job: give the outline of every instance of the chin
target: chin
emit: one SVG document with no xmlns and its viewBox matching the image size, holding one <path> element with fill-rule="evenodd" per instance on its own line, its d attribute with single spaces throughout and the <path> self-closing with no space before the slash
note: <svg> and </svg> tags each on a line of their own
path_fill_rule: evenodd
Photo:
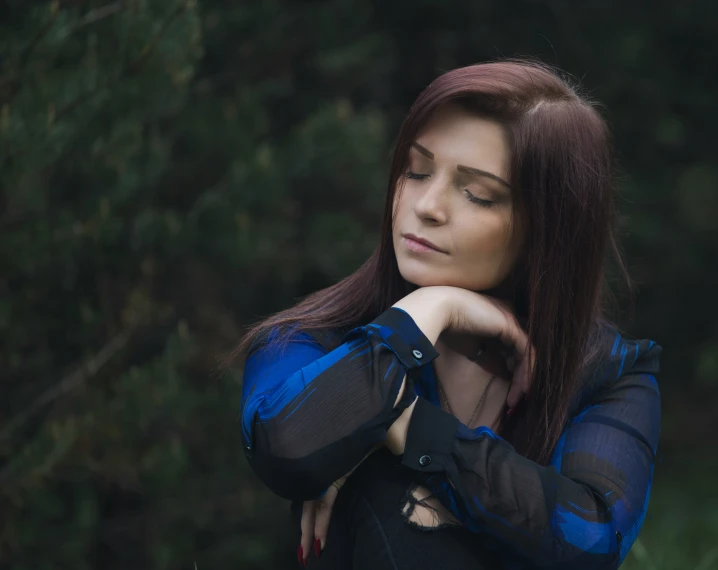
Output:
<svg viewBox="0 0 718 570">
<path fill-rule="evenodd" d="M 462 287 L 462 285 L 457 283 L 457 281 L 446 276 L 437 275 L 435 272 L 431 274 L 425 270 L 423 271 L 403 271 L 400 267 L 400 274 L 407 282 L 417 287 L 444 286 L 449 286 Z"/>
<path fill-rule="evenodd" d="M 491 291 L 498 285 L 495 283 L 470 283 L 454 277 L 450 275 L 441 275 L 434 271 L 430 272 L 425 269 L 419 270 L 411 270 L 400 266 L 399 268 L 402 278 L 409 283 L 417 287 L 446 286 L 450 286 L 469 290 L 477 292 Z"/>
</svg>

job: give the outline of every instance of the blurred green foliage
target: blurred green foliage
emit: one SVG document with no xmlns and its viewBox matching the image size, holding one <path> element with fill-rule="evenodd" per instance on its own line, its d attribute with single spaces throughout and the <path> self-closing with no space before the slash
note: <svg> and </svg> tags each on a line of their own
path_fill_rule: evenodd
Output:
<svg viewBox="0 0 718 570">
<path fill-rule="evenodd" d="M 706 501 L 715 468 L 698 459 L 687 469 L 683 454 L 716 447 L 718 384 L 718 194 L 715 41 L 718 3 L 657 0 L 648 12 L 637 3 L 507 0 L 503 2 L 335 0 L 322 2 L 186 0 L 73 0 L 46 2 L 4 1 L 0 3 L 0 270 L 0 566 L 24 570 L 59 568 L 289 568 L 295 550 L 285 503 L 267 494 L 247 469 L 239 444 L 239 373 L 220 375 L 216 359 L 239 339 L 241 327 L 353 271 L 374 248 L 384 195 L 390 145 L 412 100 L 437 75 L 450 68 L 504 56 L 532 56 L 557 65 L 581 79 L 586 92 L 605 104 L 621 166 L 620 232 L 641 296 L 629 331 L 663 343 L 664 453 L 645 530 L 625 567 L 708 570 L 715 563 L 716 500 Z"/>
</svg>

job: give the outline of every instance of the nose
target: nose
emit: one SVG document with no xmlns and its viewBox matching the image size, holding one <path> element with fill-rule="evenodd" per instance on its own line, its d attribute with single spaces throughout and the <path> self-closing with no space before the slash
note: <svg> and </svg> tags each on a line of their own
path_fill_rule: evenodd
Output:
<svg viewBox="0 0 718 570">
<path fill-rule="evenodd" d="M 419 194 L 414 205 L 414 210 L 418 218 L 428 222 L 440 224 L 446 223 L 448 219 L 449 198 L 447 190 L 447 183 L 436 177 L 423 183 Z"/>
</svg>

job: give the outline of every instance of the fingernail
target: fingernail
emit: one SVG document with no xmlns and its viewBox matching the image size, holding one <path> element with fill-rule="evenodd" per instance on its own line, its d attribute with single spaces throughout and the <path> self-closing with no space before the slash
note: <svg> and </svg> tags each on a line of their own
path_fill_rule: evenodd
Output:
<svg viewBox="0 0 718 570">
<path fill-rule="evenodd" d="M 297 553 L 297 557 L 300 567 L 306 567 L 304 559 L 303 547 L 300 545 L 298 548 Z"/>
<path fill-rule="evenodd" d="M 506 416 L 511 417 L 514 413 L 516 408 L 515 407 L 513 408 L 509 408 L 507 412 L 506 411 Z"/>
<path fill-rule="evenodd" d="M 314 552 L 318 559 L 321 555 L 322 551 L 321 545 L 321 542 L 319 538 L 315 538 L 314 545 Z"/>
</svg>

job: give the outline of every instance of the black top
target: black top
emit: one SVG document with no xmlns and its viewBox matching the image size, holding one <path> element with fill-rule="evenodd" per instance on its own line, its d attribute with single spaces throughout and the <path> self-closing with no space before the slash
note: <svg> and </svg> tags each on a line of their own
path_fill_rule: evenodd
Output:
<svg viewBox="0 0 718 570">
<path fill-rule="evenodd" d="M 510 444 L 485 427 L 470 429 L 440 407 L 432 362 L 439 354 L 406 312 L 392 307 L 368 325 L 350 330 L 331 351 L 326 340 L 296 330 L 290 343 L 279 350 L 275 335 L 249 355 L 245 367 L 242 412 L 243 441 L 247 458 L 256 473 L 275 493 L 292 500 L 304 500 L 319 497 L 330 484 L 353 468 L 375 445 L 385 439 L 388 428 L 417 395 L 418 399 L 409 428 L 402 465 L 411 470 L 415 481 L 431 490 L 466 529 L 491 540 L 506 567 L 617 568 L 627 553 L 642 524 L 648 503 L 660 423 L 660 400 L 656 377 L 660 347 L 650 340 L 630 341 L 611 328 L 603 336 L 609 347 L 599 370 L 587 380 L 581 406 L 567 424 L 547 468 L 519 455 Z M 408 386 L 398 406 L 393 406 L 405 374 Z"/>
</svg>

